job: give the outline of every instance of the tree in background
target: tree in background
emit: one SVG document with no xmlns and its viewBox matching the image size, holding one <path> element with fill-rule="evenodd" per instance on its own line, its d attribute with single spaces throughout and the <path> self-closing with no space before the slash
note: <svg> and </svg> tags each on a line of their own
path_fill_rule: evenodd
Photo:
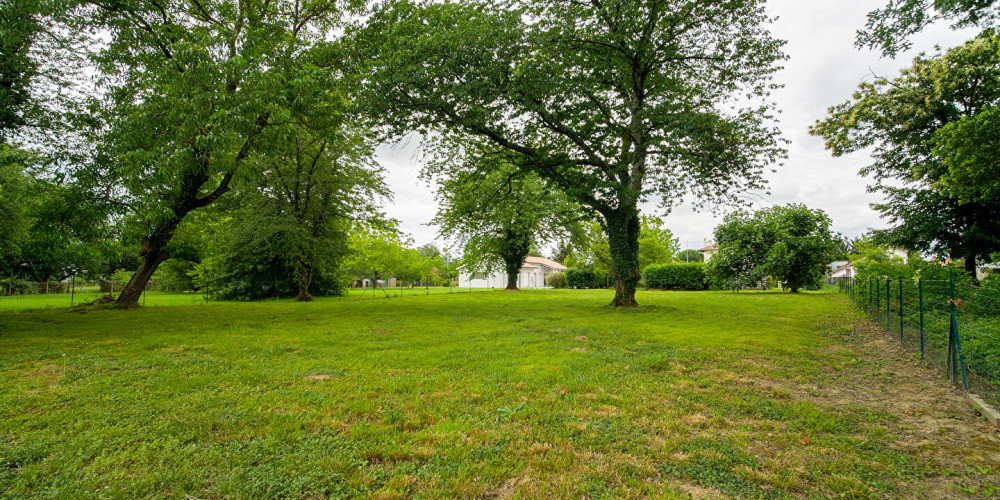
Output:
<svg viewBox="0 0 1000 500">
<path fill-rule="evenodd" d="M 337 1 L 246 0 L 235 3 L 225 0 L 140 0 L 129 2 L 95 0 L 84 2 L 75 12 L 78 29 L 97 37 L 111 35 L 106 44 L 94 39 L 92 56 L 100 73 L 102 99 L 93 104 L 96 114 L 93 141 L 100 145 L 98 158 L 90 177 L 120 195 L 120 204 L 129 224 L 142 228 L 139 267 L 118 298 L 118 305 L 133 306 L 158 265 L 170 257 L 167 248 L 180 223 L 193 212 L 211 205 L 231 189 L 236 178 L 260 178 L 253 157 L 268 146 L 265 142 L 274 136 L 264 132 L 296 123 L 293 117 L 310 112 L 342 117 L 337 70 L 319 68 L 312 48 L 325 43 L 342 16 Z"/>
<path fill-rule="evenodd" d="M 883 78 L 862 85 L 852 100 L 830 109 L 830 116 L 813 127 L 812 133 L 823 137 L 835 157 L 873 148 L 873 163 L 860 171 L 875 180 L 870 190 L 884 195 L 885 201 L 872 206 L 893 225 L 878 235 L 887 243 L 912 250 L 964 260 L 967 272 L 973 276 L 979 260 L 1000 249 L 1000 189 L 1000 170 L 991 152 L 993 137 L 991 121 L 1000 100 L 1000 38 L 987 34 L 945 53 L 917 57 L 912 66 L 893 79 Z"/>
<path fill-rule="evenodd" d="M 672 262 L 680 247 L 678 238 L 674 237 L 671 231 L 664 226 L 661 218 L 652 216 L 642 216 L 639 243 L 639 261 L 640 269 L 644 269 L 648 266 L 654 264 L 663 264 Z"/>
<path fill-rule="evenodd" d="M 716 230 L 714 236 L 720 251 L 707 263 L 707 276 L 716 287 L 735 289 L 748 286 L 755 286 L 769 276 L 783 282 L 794 293 L 803 288 L 816 286 L 826 273 L 825 265 L 830 262 L 836 246 L 834 235 L 830 231 L 831 220 L 822 210 L 812 210 L 801 204 L 791 204 L 760 210 L 752 214 L 743 212 L 730 214 Z"/>
<path fill-rule="evenodd" d="M 495 152 L 474 145 L 455 148 L 457 161 L 431 163 L 424 172 L 425 178 L 438 182 L 437 197 L 439 208 L 432 223 L 438 226 L 441 238 L 460 244 L 463 249 L 463 265 L 468 272 L 490 273 L 501 265 L 507 278 L 506 290 L 518 290 L 518 277 L 528 255 L 540 245 L 551 242 L 573 231 L 579 217 L 579 209 L 561 193 L 535 174 L 517 169 L 516 165 L 521 159 L 505 151 Z"/>
<path fill-rule="evenodd" d="M 583 230 L 578 238 L 572 244 L 572 250 L 568 253 L 563 262 L 568 268 L 589 273 L 594 277 L 594 281 L 599 281 L 602 288 L 610 285 L 613 272 L 613 265 L 610 246 L 608 242 L 607 234 L 604 230 L 600 222 L 593 221 L 588 225 L 584 225 Z"/>
<path fill-rule="evenodd" d="M 512 154 L 519 170 L 536 174 L 603 219 L 615 271 L 615 306 L 633 307 L 639 275 L 640 200 L 653 198 L 670 208 L 691 192 L 703 200 L 731 201 L 764 185 L 763 170 L 785 156 L 768 97 L 774 86 L 772 78 L 783 58 L 782 43 L 770 37 L 764 1 L 688 0 L 668 3 L 648 0 L 612 0 L 599 2 L 533 1 L 492 2 L 471 0 L 446 2 L 400 0 L 384 3 L 353 36 L 358 58 L 369 64 L 365 105 L 397 134 L 418 131 L 448 137 L 474 137 Z"/>
<path fill-rule="evenodd" d="M 260 177 L 235 187 L 237 196 L 221 203 L 229 222 L 220 227 L 220 237 L 231 242 L 223 247 L 223 254 L 213 256 L 217 277 L 210 282 L 229 286 L 230 281 L 241 282 L 253 278 L 247 269 L 271 267 L 279 275 L 263 277 L 264 283 L 294 281 L 298 302 L 310 301 L 314 298 L 310 290 L 315 276 L 325 276 L 328 283 L 335 283 L 340 263 L 347 251 L 346 232 L 352 221 L 380 216 L 379 210 L 372 205 L 382 199 L 386 191 L 379 168 L 373 164 L 371 146 L 360 131 L 341 126 L 338 120 L 310 116 L 300 118 L 301 122 L 294 128 L 272 129 L 265 133 L 267 147 L 259 158 L 253 159 L 254 169 L 262 173 Z M 329 294 L 339 291 L 326 285 L 321 293 Z M 260 298 L 255 294 L 244 294 L 245 298 Z M 251 246 L 253 251 L 240 251 Z"/>
<path fill-rule="evenodd" d="M 11 147 L 5 144 L 0 144 L 0 215 L 0 250 L 0 265 L 7 271 L 11 271 L 14 261 L 21 255 L 21 248 L 28 234 L 30 222 L 27 212 L 30 179 L 24 165 L 30 161 L 25 152 Z"/>
<path fill-rule="evenodd" d="M 373 284 L 392 277 L 411 283 L 430 278 L 435 259 L 424 257 L 419 250 L 411 248 L 409 239 L 400 235 L 394 224 L 390 223 L 376 223 L 356 224 L 349 233 L 349 253 L 342 267 L 346 273 L 356 279 L 370 279 Z"/>
<path fill-rule="evenodd" d="M 677 254 L 676 258 L 677 262 L 692 263 L 704 262 L 704 255 L 697 250 L 693 249 L 689 249 L 681 251 Z"/>
<path fill-rule="evenodd" d="M 858 32 L 856 43 L 857 48 L 867 48 L 880 50 L 884 55 L 892 57 L 912 47 L 910 37 L 934 22 L 941 21 L 951 22 L 953 29 L 973 27 L 994 27 L 1000 17 L 1000 3 L 994 0 L 890 0 L 885 7 L 869 13 L 866 27 Z"/>
</svg>

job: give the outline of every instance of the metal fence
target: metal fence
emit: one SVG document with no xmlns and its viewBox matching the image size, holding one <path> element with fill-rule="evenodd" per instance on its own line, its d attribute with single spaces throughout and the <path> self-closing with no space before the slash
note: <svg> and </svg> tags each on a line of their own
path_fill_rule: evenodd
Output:
<svg viewBox="0 0 1000 500">
<path fill-rule="evenodd" d="M 985 288 L 951 279 L 945 280 L 871 278 L 866 280 L 842 279 L 836 286 L 847 295 L 887 332 L 897 338 L 905 349 L 920 353 L 921 358 L 944 373 L 952 382 L 970 392 L 978 394 L 995 406 L 1000 402 L 1000 290 Z"/>
</svg>

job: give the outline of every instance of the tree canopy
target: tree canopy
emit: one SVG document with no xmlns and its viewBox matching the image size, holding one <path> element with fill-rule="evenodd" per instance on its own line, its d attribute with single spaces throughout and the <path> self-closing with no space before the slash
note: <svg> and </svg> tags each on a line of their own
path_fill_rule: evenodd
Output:
<svg viewBox="0 0 1000 500">
<path fill-rule="evenodd" d="M 753 213 L 739 212 L 728 215 L 723 223 L 716 228 L 714 235 L 719 251 L 708 263 L 707 276 L 716 287 L 736 289 L 755 286 L 766 278 L 772 277 L 784 283 L 793 293 L 803 288 L 817 286 L 835 252 L 836 241 L 830 230 L 831 221 L 823 211 L 810 209 L 799 203 L 759 210 Z"/>
<path fill-rule="evenodd" d="M 319 66 L 330 61 L 327 35 L 341 19 L 341 3 L 334 1 L 247 0 L 235 3 L 223 0 L 181 0 L 120 2 L 113 0 L 84 1 L 76 13 L 80 24 L 98 37 L 109 33 L 110 41 L 93 40 L 92 58 L 100 74 L 101 99 L 92 104 L 95 114 L 94 141 L 100 148 L 91 177 L 117 195 L 121 212 L 131 225 L 142 228 L 141 264 L 117 300 L 120 305 L 133 305 L 156 267 L 169 257 L 168 244 L 181 221 L 191 212 L 209 206 L 231 189 L 235 178 L 260 176 L 253 157 L 268 146 L 268 130 L 293 124 L 302 114 L 321 114 L 334 118 L 344 116 L 345 99 L 337 84 L 338 71 Z"/>
<path fill-rule="evenodd" d="M 917 57 L 912 65 L 895 78 L 879 78 L 869 83 L 863 83 L 850 101 L 831 108 L 830 115 L 812 128 L 812 133 L 824 137 L 828 149 L 838 156 L 873 148 L 873 163 L 862 169 L 861 174 L 872 178 L 874 182 L 868 189 L 884 196 L 886 201 L 873 205 L 893 226 L 880 234 L 888 243 L 912 250 L 965 260 L 968 272 L 974 273 L 977 261 L 1000 249 L 1000 196 L 1000 179 L 996 156 L 991 156 L 993 126 L 990 121 L 1000 101 L 1000 38 L 986 34 L 946 52 Z"/>
</svg>

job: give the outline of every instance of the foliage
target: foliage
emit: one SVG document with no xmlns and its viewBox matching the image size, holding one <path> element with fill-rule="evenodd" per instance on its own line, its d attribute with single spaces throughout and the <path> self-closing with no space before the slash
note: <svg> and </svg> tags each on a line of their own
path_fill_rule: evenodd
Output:
<svg viewBox="0 0 1000 500">
<path fill-rule="evenodd" d="M 516 289 L 518 275 L 528 254 L 539 245 L 553 241 L 567 232 L 575 232 L 579 209 L 545 181 L 532 172 L 520 172 L 515 166 L 521 160 L 509 154 L 495 153 L 473 143 L 454 146 L 447 162 L 432 162 L 423 172 L 424 178 L 438 181 L 437 197 L 439 208 L 432 223 L 439 227 L 439 235 L 448 240 L 461 244 L 463 248 L 462 264 L 469 272 L 490 273 L 502 267 L 507 277 L 507 289 Z"/>
<path fill-rule="evenodd" d="M 599 222 L 593 222 L 588 225 L 584 225 L 563 262 L 568 268 L 575 268 L 588 271 L 592 273 L 603 281 L 607 281 L 613 272 L 613 263 L 607 235 Z M 606 284 L 602 283 L 601 288 L 605 288 Z"/>
<path fill-rule="evenodd" d="M 31 81 L 38 71 L 38 61 L 31 57 L 31 49 L 41 28 L 38 17 L 40 13 L 40 0 L 6 0 L 0 4 L 0 145 L 7 141 L 11 132 L 26 124 L 25 110 L 31 99 Z"/>
<path fill-rule="evenodd" d="M 568 288 L 581 289 L 593 289 L 605 287 L 605 279 L 591 271 L 577 268 L 568 268 L 564 273 L 565 283 Z"/>
<path fill-rule="evenodd" d="M 703 290 L 707 288 L 707 279 L 705 271 L 705 265 L 701 263 L 671 263 L 669 264 L 655 264 L 644 268 L 642 276 L 644 284 L 648 288 L 670 290 Z"/>
<path fill-rule="evenodd" d="M 642 216 L 640 220 L 640 234 L 638 242 L 639 248 L 639 261 L 640 269 L 644 269 L 650 265 L 668 263 L 674 260 L 674 256 L 680 249 L 678 238 L 674 237 L 671 231 L 663 226 L 662 218 L 649 216 Z"/>
<path fill-rule="evenodd" d="M 155 285 L 157 291 L 174 292 L 184 292 L 197 291 L 198 287 L 195 283 L 196 269 L 197 263 L 193 261 L 173 258 L 166 261 L 158 267 L 151 280 Z"/>
<path fill-rule="evenodd" d="M 679 252 L 675 259 L 677 262 L 692 263 L 699 263 L 704 261 L 704 255 L 697 250 L 693 249 L 688 249 Z"/>
<path fill-rule="evenodd" d="M 973 273 L 977 261 L 1000 249 L 1000 197 L 991 195 L 1000 192 L 1000 176 L 995 175 L 995 165 L 988 153 L 992 130 L 988 123 L 1000 101 L 1000 39 L 988 33 L 944 53 L 917 57 L 912 65 L 895 78 L 878 78 L 874 82 L 862 84 L 852 100 L 830 109 L 830 116 L 813 127 L 812 133 L 823 137 L 835 157 L 873 148 L 873 163 L 860 171 L 874 179 L 869 189 L 884 196 L 886 201 L 873 205 L 893 226 L 879 235 L 884 241 L 907 249 L 965 260 L 967 273 Z"/>
<path fill-rule="evenodd" d="M 28 234 L 30 222 L 27 212 L 28 198 L 29 194 L 27 190 L 30 180 L 25 169 L 25 152 L 0 143 L 0 214 L 4 214 L 0 219 L 0 268 L 6 271 L 12 270 L 14 260 L 19 256 L 21 247 Z"/>
<path fill-rule="evenodd" d="M 402 237 L 394 226 L 384 226 L 359 224 L 352 228 L 348 235 L 349 253 L 342 267 L 348 275 L 355 279 L 385 280 L 394 276 L 405 283 L 414 283 L 431 278 L 435 260 L 424 256 L 418 250 L 411 248 L 409 239 Z"/>
<path fill-rule="evenodd" d="M 800 289 L 816 287 L 825 273 L 824 266 L 829 263 L 836 247 L 836 243 L 830 229 L 831 220 L 823 211 L 810 209 L 801 204 L 790 204 L 760 210 L 754 213 L 737 212 L 726 217 L 725 222 L 715 229 L 715 240 L 720 250 L 707 264 L 707 276 L 714 286 L 728 289 L 754 286 L 769 276 L 785 283 L 793 293 Z"/>
<path fill-rule="evenodd" d="M 734 200 L 764 185 L 763 170 L 785 155 L 771 116 L 772 78 L 783 56 L 780 42 L 771 38 L 765 26 L 769 21 L 762 1 L 684 0 L 667 4 L 642 0 L 616 0 L 608 2 L 516 1 L 501 3 L 471 0 L 448 2 L 398 0 L 381 5 L 352 36 L 357 58 L 366 66 L 365 106 L 395 133 L 421 132 L 430 137 L 473 137 L 513 156 L 520 171 L 533 172 L 603 219 L 616 272 L 615 306 L 634 306 L 638 276 L 639 200 L 653 199 L 670 208 L 687 194 L 720 201 Z"/>
<path fill-rule="evenodd" d="M 225 218 L 217 224 L 215 237 L 206 252 L 206 256 L 196 267 L 195 285 L 211 298 L 225 300 L 258 300 L 266 298 L 297 296 L 299 292 L 298 273 L 299 242 L 296 237 L 302 228 L 279 218 L 254 218 L 240 217 Z M 312 295 L 323 296 L 339 294 L 342 286 L 337 266 L 317 265 L 313 271 L 309 290 Z M 329 258 L 335 262 L 347 252 L 344 240 L 333 240 L 327 249 L 330 253 Z"/>
<path fill-rule="evenodd" d="M 858 32 L 856 46 L 860 48 L 878 49 L 886 56 L 894 56 L 912 47 L 911 37 L 932 23 L 940 21 L 951 21 L 953 29 L 972 27 L 994 27 L 1000 17 L 1000 4 L 994 0 L 889 0 L 887 6 L 869 13 L 866 28 Z"/>
<path fill-rule="evenodd" d="M 565 273 L 561 272 L 554 272 L 545 277 L 545 281 L 547 286 L 558 289 L 565 288 L 568 286 L 566 277 Z"/>
<path fill-rule="evenodd" d="M 95 0 L 77 9 L 73 27 L 92 36 L 91 56 L 99 71 L 100 98 L 91 105 L 94 111 L 92 140 L 99 146 L 96 161 L 86 170 L 92 183 L 116 194 L 129 228 L 141 242 L 139 252 L 142 260 L 129 286 L 118 299 L 119 305 L 134 305 L 146 281 L 169 254 L 165 250 L 181 222 L 192 213 L 213 204 L 238 182 L 259 179 L 266 164 L 253 159 L 288 136 L 279 129 L 295 129 L 308 114 L 335 121 L 346 120 L 345 103 L 338 72 L 318 65 L 330 63 L 336 49 L 318 50 L 331 44 L 329 36 L 341 18 L 339 1 L 246 0 L 235 4 L 227 0 L 185 0 L 120 2 L 115 0 Z"/>
<path fill-rule="evenodd" d="M 996 290 L 1000 290 L 1000 272 L 993 270 L 988 272 L 984 278 L 980 281 L 980 285 L 985 288 L 988 288 Z"/>
</svg>

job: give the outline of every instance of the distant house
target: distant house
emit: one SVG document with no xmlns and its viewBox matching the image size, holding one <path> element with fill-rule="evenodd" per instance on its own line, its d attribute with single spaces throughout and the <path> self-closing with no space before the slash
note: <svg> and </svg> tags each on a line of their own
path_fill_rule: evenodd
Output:
<svg viewBox="0 0 1000 500">
<path fill-rule="evenodd" d="M 834 279 L 847 278 L 851 278 L 856 275 L 856 271 L 854 267 L 854 264 L 848 261 L 836 261 L 829 264 L 829 272 L 828 277 Z"/>
<path fill-rule="evenodd" d="M 718 246 L 713 243 L 711 245 L 706 239 L 704 242 L 705 246 L 697 251 L 703 255 L 703 261 L 707 263 L 714 255 L 718 253 Z"/>
<path fill-rule="evenodd" d="M 546 277 L 553 273 L 566 271 L 566 267 L 559 263 L 545 258 L 528 256 L 518 275 L 518 288 L 528 289 L 547 288 Z M 489 275 L 483 274 L 471 274 L 464 270 L 459 271 L 459 286 L 474 288 L 505 288 L 507 284 L 507 274 L 501 271 Z"/>
</svg>

